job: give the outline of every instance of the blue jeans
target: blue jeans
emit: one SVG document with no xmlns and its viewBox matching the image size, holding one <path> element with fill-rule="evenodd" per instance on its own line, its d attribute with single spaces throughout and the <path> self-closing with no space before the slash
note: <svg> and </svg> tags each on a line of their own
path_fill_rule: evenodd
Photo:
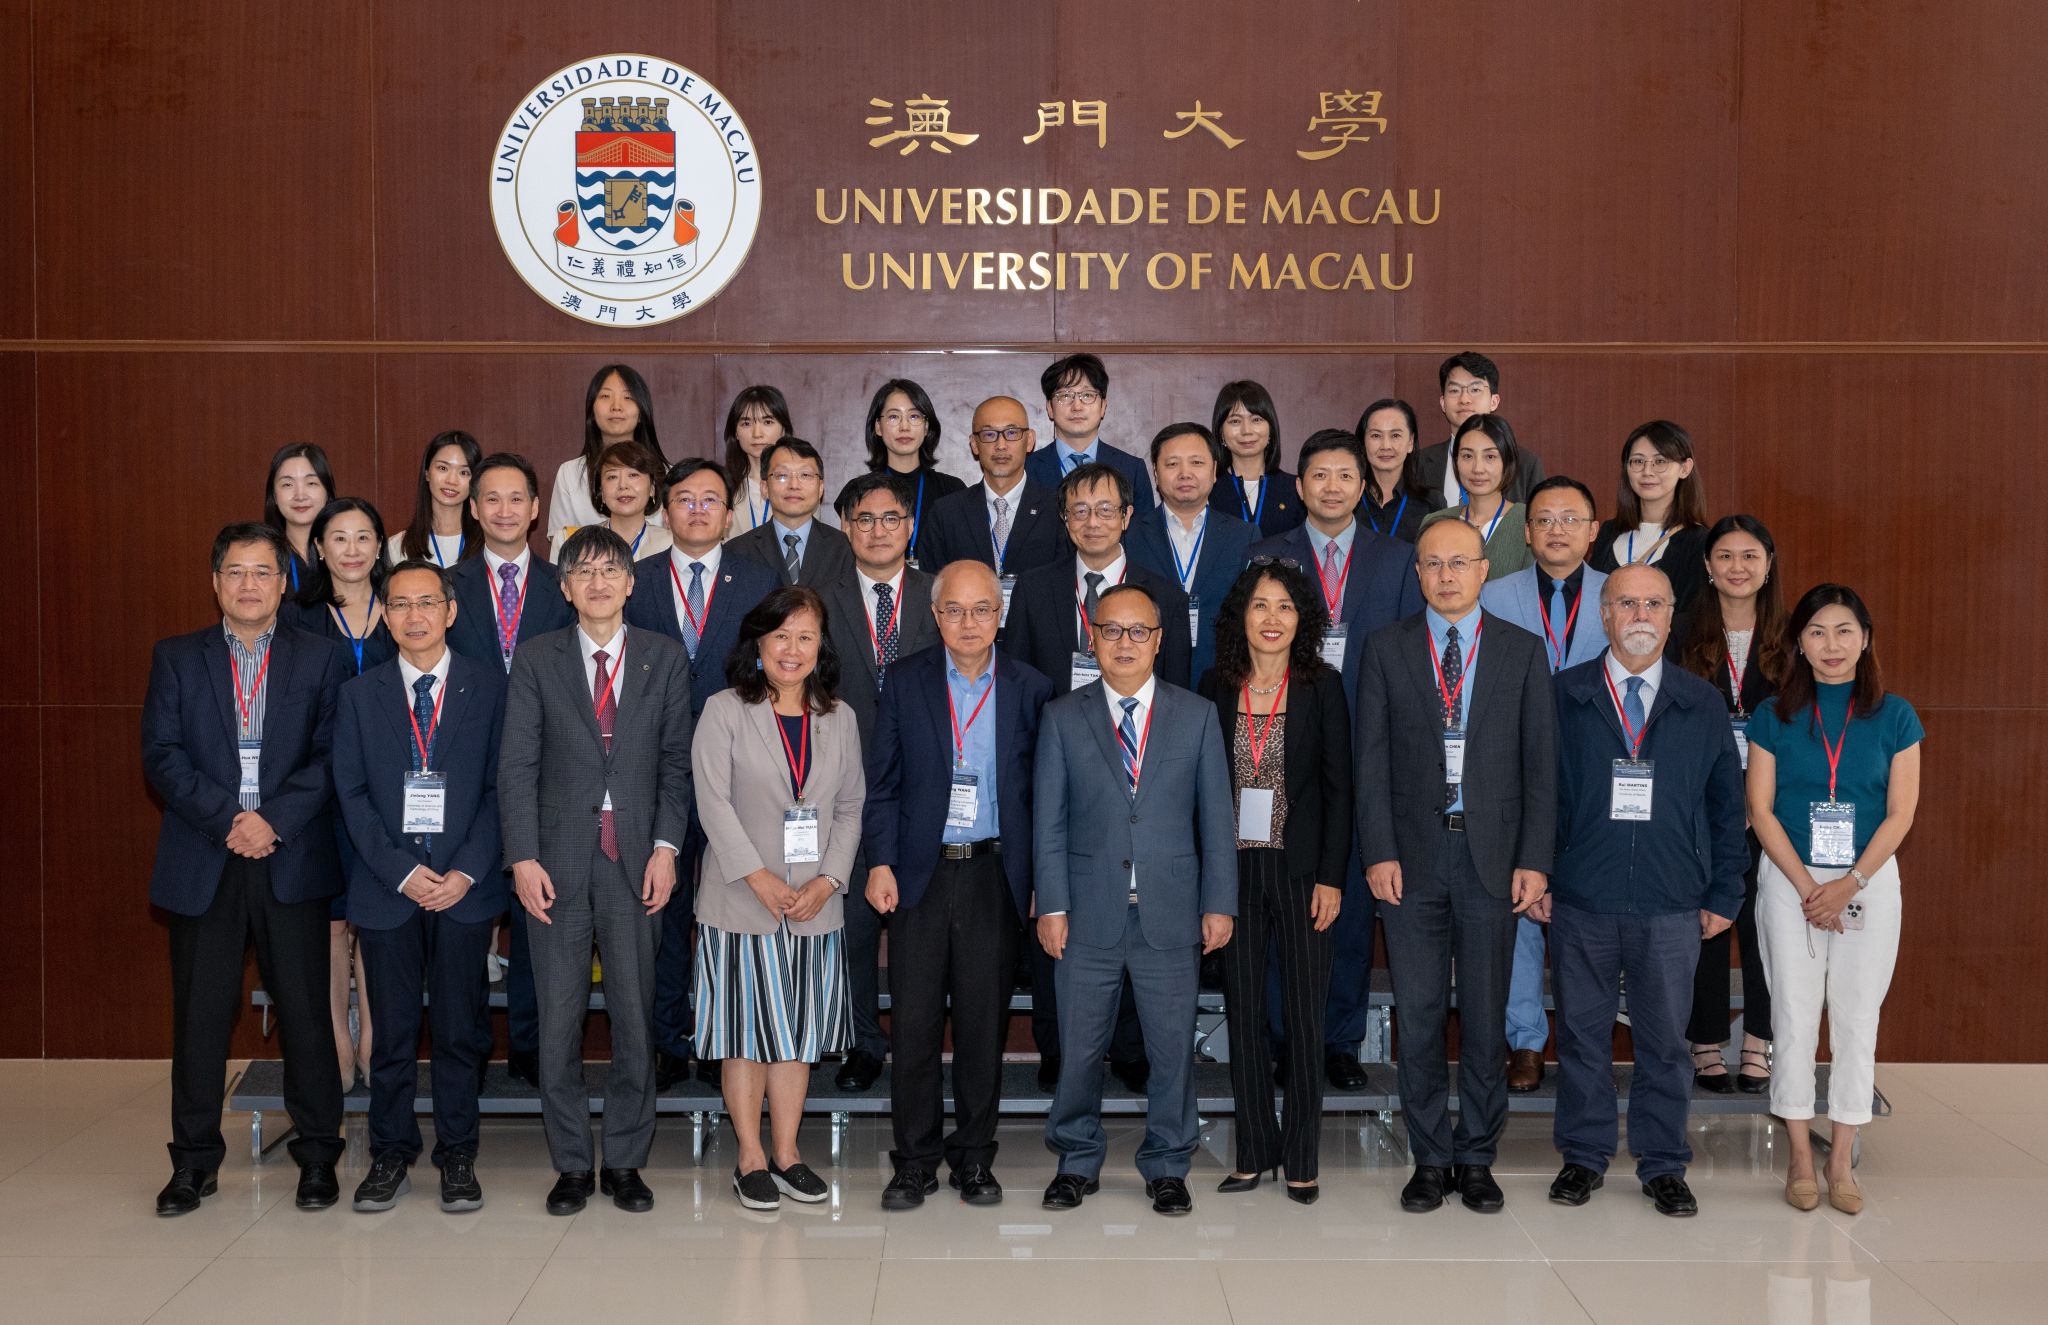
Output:
<svg viewBox="0 0 2048 1325">
<path fill-rule="evenodd" d="M 1550 1025 L 1543 1004 L 1546 941 L 1545 926 L 1524 916 L 1518 921 L 1506 1016 L 1506 1035 L 1509 1049 L 1541 1052 L 1550 1039 Z"/>
</svg>

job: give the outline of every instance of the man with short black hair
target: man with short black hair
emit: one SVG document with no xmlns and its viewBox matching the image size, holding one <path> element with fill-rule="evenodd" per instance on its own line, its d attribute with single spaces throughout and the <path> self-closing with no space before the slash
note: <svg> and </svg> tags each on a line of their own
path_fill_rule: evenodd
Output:
<svg viewBox="0 0 2048 1325">
<path fill-rule="evenodd" d="M 1033 478 L 1046 489 L 1056 488 L 1064 477 L 1085 464 L 1104 464 L 1123 476 L 1130 489 L 1129 503 L 1138 516 L 1147 513 L 1154 504 L 1152 486 L 1141 458 L 1102 442 L 1099 433 L 1108 408 L 1109 375 L 1101 359 L 1092 354 L 1080 353 L 1058 359 L 1043 371 L 1040 380 L 1055 444 L 1032 454 L 1025 463 Z"/>
<path fill-rule="evenodd" d="M 995 396 L 981 402 L 973 413 L 968 446 L 982 473 L 981 482 L 941 500 L 932 511 L 935 566 L 966 558 L 983 562 L 997 571 L 1008 595 L 1020 573 L 1063 559 L 1068 545 L 1054 501 L 1055 484 L 1032 479 L 1027 463 L 1037 441 L 1023 404 L 1010 396 Z"/>
<path fill-rule="evenodd" d="M 1190 681 L 1198 683 L 1214 661 L 1216 620 L 1223 600 L 1246 565 L 1250 546 L 1260 538 L 1256 526 L 1226 511 L 1211 509 L 1208 498 L 1224 468 L 1225 452 L 1208 428 L 1194 421 L 1168 424 L 1151 440 L 1150 455 L 1161 498 L 1159 507 L 1133 518 L 1126 540 L 1133 561 L 1157 574 L 1169 576 L 1187 597 L 1191 650 Z"/>
<path fill-rule="evenodd" d="M 1439 366 L 1440 408 L 1452 434 L 1448 440 L 1423 448 L 1417 458 L 1418 470 L 1440 509 L 1458 505 L 1466 499 L 1456 474 L 1454 442 L 1459 426 L 1472 415 L 1500 412 L 1500 371 L 1493 360 L 1475 351 L 1465 350 L 1449 357 Z M 1544 476 L 1542 463 L 1533 451 L 1521 447 L 1517 472 L 1507 488 L 1506 500 L 1522 503 Z"/>
<path fill-rule="evenodd" d="M 731 541 L 734 553 L 751 557 L 779 573 L 780 582 L 819 590 L 852 574 L 852 553 L 845 535 L 817 517 L 825 489 L 823 460 L 815 446 L 801 438 L 786 435 L 770 446 L 761 459 L 772 519 Z"/>
</svg>

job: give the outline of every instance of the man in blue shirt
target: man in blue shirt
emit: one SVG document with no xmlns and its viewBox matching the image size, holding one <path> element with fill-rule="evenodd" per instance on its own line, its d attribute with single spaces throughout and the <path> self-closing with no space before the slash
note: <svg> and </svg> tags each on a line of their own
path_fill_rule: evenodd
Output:
<svg viewBox="0 0 2048 1325">
<path fill-rule="evenodd" d="M 1102 442 L 1098 434 L 1107 411 L 1109 377 L 1100 358 L 1083 352 L 1057 360 L 1042 373 L 1040 379 L 1055 440 L 1054 445 L 1032 452 L 1026 459 L 1026 471 L 1034 483 L 1047 490 L 1056 489 L 1065 475 L 1084 463 L 1106 464 L 1127 478 L 1133 490 L 1133 515 L 1142 516 L 1154 506 L 1153 490 L 1143 459 Z"/>
</svg>

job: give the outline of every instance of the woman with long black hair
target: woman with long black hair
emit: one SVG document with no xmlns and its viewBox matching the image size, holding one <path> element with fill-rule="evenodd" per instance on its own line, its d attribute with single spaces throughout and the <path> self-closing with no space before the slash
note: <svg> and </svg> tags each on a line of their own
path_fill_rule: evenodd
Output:
<svg viewBox="0 0 2048 1325">
<path fill-rule="evenodd" d="M 413 516 L 406 529 L 388 539 L 385 556 L 392 566 L 409 559 L 428 560 L 444 568 L 453 568 L 459 561 L 482 552 L 482 529 L 470 508 L 473 473 L 483 457 L 480 445 L 472 435 L 458 429 L 438 433 L 427 444 L 420 462 Z"/>
<path fill-rule="evenodd" d="M 637 442 L 653 453 L 660 472 L 665 473 L 669 465 L 658 439 L 652 393 L 643 377 L 629 365 L 614 362 L 597 369 L 586 390 L 583 443 L 578 454 L 560 465 L 550 497 L 547 523 L 552 557 L 558 550 L 567 529 L 601 521 L 606 513 L 595 506 L 593 477 L 600 457 L 609 446 L 626 441 Z M 657 524 L 663 523 L 663 515 L 658 509 L 652 517 Z"/>
<path fill-rule="evenodd" d="M 325 450 L 315 443 L 291 443 L 280 448 L 273 456 L 266 479 L 263 521 L 284 535 L 290 550 L 284 593 L 287 599 L 304 592 L 312 576 L 312 523 L 336 493 L 333 475 Z"/>
<path fill-rule="evenodd" d="M 935 572 L 940 567 L 927 564 L 933 552 L 932 533 L 925 517 L 940 499 L 966 489 L 965 481 L 936 468 L 936 456 L 943 429 L 927 392 L 915 381 L 898 378 L 884 382 L 873 395 L 862 431 L 868 455 L 867 472 L 887 472 L 895 478 L 911 517 L 908 556 L 911 563 Z M 833 503 L 834 510 L 856 480 L 850 480 Z"/>
</svg>

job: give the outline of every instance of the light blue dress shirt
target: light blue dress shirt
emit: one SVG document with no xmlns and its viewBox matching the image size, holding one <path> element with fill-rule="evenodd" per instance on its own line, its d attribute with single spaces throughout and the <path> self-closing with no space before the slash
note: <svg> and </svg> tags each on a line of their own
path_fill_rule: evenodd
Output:
<svg viewBox="0 0 2048 1325">
<path fill-rule="evenodd" d="M 955 748 L 955 767 L 977 776 L 976 817 L 972 828 L 945 827 L 942 841 L 948 843 L 969 843 L 999 836 L 998 775 L 996 756 L 996 701 L 991 694 L 994 686 L 994 659 L 982 675 L 969 681 L 948 658 L 946 674 L 954 715 L 948 726 L 948 740 L 952 741 L 952 721 L 959 724 L 964 747 Z M 985 696 L 989 697 L 970 727 L 969 720 Z"/>
</svg>

